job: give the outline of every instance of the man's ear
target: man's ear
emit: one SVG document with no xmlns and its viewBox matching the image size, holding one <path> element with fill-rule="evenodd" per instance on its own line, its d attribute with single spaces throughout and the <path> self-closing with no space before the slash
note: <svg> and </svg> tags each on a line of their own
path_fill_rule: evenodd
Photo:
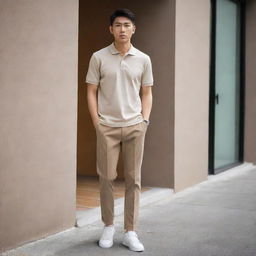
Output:
<svg viewBox="0 0 256 256">
<path fill-rule="evenodd" d="M 110 33 L 113 34 L 113 27 L 111 26 L 109 26 Z"/>
<path fill-rule="evenodd" d="M 136 27 L 134 24 L 133 29 L 133 33 L 135 33 Z"/>
</svg>

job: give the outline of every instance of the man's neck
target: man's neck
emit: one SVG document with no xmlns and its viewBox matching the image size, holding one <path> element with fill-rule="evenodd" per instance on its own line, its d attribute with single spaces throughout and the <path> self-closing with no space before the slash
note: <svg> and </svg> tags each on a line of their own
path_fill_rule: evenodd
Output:
<svg viewBox="0 0 256 256">
<path fill-rule="evenodd" d="M 122 55 L 126 54 L 129 50 L 131 46 L 131 42 L 130 41 L 125 43 L 119 43 L 115 41 L 114 42 L 115 48 L 119 51 L 121 55 Z"/>
</svg>

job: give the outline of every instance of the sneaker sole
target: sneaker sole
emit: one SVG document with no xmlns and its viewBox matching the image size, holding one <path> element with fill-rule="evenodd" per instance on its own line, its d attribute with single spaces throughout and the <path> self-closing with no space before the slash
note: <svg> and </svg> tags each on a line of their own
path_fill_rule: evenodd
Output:
<svg viewBox="0 0 256 256">
<path fill-rule="evenodd" d="M 111 245 L 107 246 L 103 245 L 99 242 L 98 243 L 99 247 L 104 248 L 104 249 L 111 248 L 113 246 L 113 242 Z"/>
<path fill-rule="evenodd" d="M 129 250 L 137 252 L 142 252 L 145 250 L 137 250 L 132 248 L 124 242 L 122 242 L 122 246 L 123 245 L 129 249 Z"/>
</svg>

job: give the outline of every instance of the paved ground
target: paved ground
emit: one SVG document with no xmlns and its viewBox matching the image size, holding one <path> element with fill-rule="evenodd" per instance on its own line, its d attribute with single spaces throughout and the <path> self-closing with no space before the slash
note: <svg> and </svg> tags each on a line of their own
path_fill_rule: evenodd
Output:
<svg viewBox="0 0 256 256">
<path fill-rule="evenodd" d="M 97 246 L 97 241 L 101 233 L 102 223 L 98 221 L 82 228 L 75 228 L 26 245 L 2 254 L 2 256 L 83 256 L 105 255 L 107 256 L 124 255 L 167 256 L 256 256 L 256 168 L 245 169 L 230 171 L 209 178 L 209 180 L 161 201 L 142 207 L 140 211 L 139 237 L 143 242 L 145 247 L 145 251 L 141 253 L 132 252 L 121 245 L 122 237 L 123 215 L 117 216 L 115 220 L 116 230 L 115 243 L 113 247 L 109 249 L 102 249 Z"/>
</svg>

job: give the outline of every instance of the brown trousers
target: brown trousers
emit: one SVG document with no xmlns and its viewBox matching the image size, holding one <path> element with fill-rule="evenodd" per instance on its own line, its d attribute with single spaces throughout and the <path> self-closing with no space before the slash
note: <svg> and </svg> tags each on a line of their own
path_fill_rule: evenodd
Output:
<svg viewBox="0 0 256 256">
<path fill-rule="evenodd" d="M 144 121 L 137 124 L 125 127 L 110 127 L 99 123 L 96 129 L 97 139 L 97 172 L 99 176 L 101 210 L 102 220 L 106 226 L 113 224 L 114 218 L 114 206 L 113 185 L 113 181 L 117 176 L 117 171 L 116 171 L 120 150 L 122 151 L 123 165 L 125 184 L 124 224 L 125 229 L 135 230 L 137 226 L 139 209 L 139 204 L 141 188 L 141 168 L 143 157 L 145 136 L 147 129 L 147 125 Z"/>
</svg>

